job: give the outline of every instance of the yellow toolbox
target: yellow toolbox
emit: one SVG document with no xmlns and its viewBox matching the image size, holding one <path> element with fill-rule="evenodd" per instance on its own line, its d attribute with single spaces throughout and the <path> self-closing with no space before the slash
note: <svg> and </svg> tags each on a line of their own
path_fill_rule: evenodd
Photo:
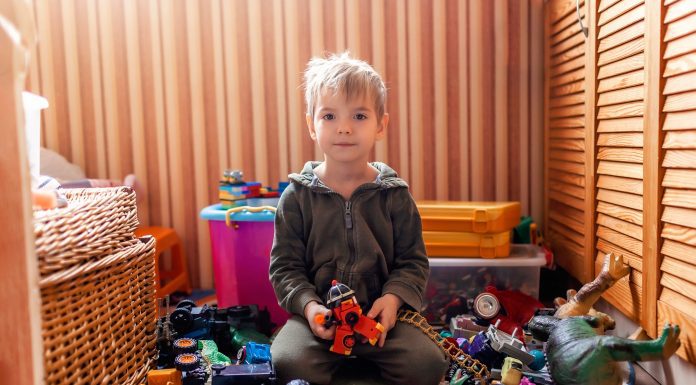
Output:
<svg viewBox="0 0 696 385">
<path fill-rule="evenodd" d="M 510 253 L 510 231 L 506 231 L 498 233 L 484 234 L 480 234 L 468 232 L 455 232 L 423 231 L 423 237 L 428 257 L 475 257 L 490 258 L 507 257 Z"/>
<path fill-rule="evenodd" d="M 482 234 L 487 233 L 500 233 L 512 230 L 520 222 L 520 202 L 480 202 L 458 201 L 418 201 L 417 206 L 422 219 L 423 231 L 456 232 L 466 232 Z"/>
</svg>

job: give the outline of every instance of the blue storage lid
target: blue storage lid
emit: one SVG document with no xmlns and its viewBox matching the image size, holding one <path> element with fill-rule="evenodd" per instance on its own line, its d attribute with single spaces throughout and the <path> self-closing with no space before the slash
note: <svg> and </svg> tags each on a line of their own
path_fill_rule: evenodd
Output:
<svg viewBox="0 0 696 385">
<path fill-rule="evenodd" d="M 277 207 L 278 198 L 256 198 L 252 199 L 247 199 L 244 206 L 235 208 L 235 210 L 240 210 L 230 214 L 230 220 L 235 221 L 249 221 L 270 222 L 274 221 L 275 214 L 275 210 L 264 209 L 259 211 L 255 211 L 254 208 L 259 208 L 264 206 Z M 209 220 L 226 221 L 226 214 L 228 210 L 223 208 L 221 204 L 215 204 L 202 209 L 200 215 L 202 219 Z"/>
</svg>

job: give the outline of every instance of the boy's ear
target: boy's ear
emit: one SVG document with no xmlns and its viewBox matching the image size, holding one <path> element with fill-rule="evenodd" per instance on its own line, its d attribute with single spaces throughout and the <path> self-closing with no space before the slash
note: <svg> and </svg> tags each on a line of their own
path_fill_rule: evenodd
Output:
<svg viewBox="0 0 696 385">
<path fill-rule="evenodd" d="M 388 126 L 389 118 L 389 114 L 385 112 L 380 122 L 377 134 L 377 140 L 380 140 L 384 138 L 386 134 L 386 131 Z"/>
<path fill-rule="evenodd" d="M 316 132 L 314 128 L 314 124 L 312 115 L 310 114 L 306 114 L 306 120 L 309 133 L 312 140 L 316 140 Z"/>
</svg>

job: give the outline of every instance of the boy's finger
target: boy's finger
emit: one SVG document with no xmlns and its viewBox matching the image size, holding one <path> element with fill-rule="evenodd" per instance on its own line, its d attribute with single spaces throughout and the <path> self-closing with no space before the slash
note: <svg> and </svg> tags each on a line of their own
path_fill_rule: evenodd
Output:
<svg viewBox="0 0 696 385">
<path fill-rule="evenodd" d="M 382 332 L 379 338 L 378 346 L 380 347 L 380 348 L 384 346 L 385 341 L 387 333 L 386 329 L 384 332 Z"/>
</svg>

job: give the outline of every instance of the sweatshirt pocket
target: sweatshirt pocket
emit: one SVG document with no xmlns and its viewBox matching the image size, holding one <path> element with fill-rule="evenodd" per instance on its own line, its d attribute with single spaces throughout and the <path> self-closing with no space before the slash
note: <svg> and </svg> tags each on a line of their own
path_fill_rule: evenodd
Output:
<svg viewBox="0 0 696 385">
<path fill-rule="evenodd" d="M 353 273 L 349 275 L 349 281 L 348 285 L 354 290 L 357 300 L 364 312 L 368 312 L 374 301 L 380 297 L 381 295 L 382 286 L 377 275 L 373 273 Z"/>
</svg>

